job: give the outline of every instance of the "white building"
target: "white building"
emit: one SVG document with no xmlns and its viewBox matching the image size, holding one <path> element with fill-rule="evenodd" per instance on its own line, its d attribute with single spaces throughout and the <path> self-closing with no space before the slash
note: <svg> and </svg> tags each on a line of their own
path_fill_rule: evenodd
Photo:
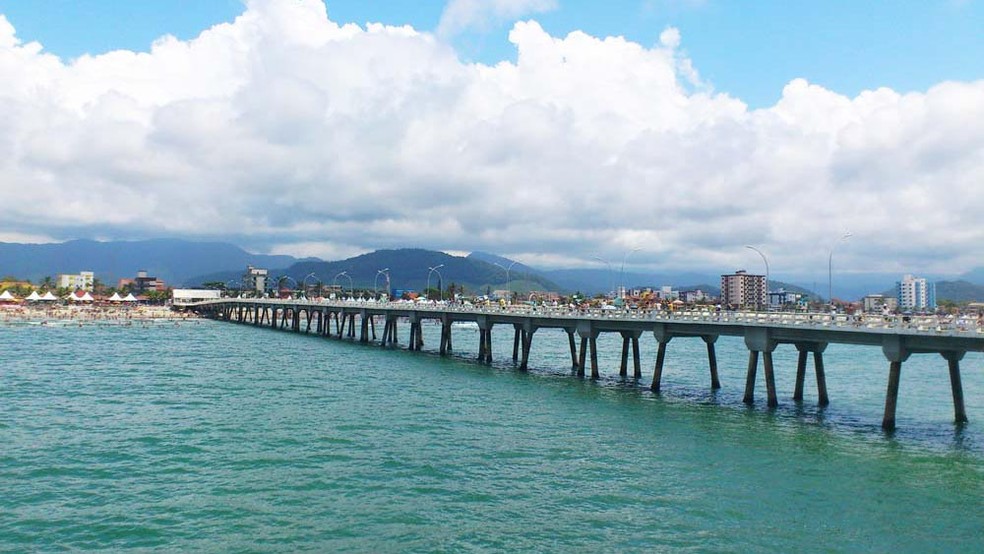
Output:
<svg viewBox="0 0 984 554">
<path fill-rule="evenodd" d="M 174 289 L 172 292 L 172 300 L 174 305 L 182 305 L 207 300 L 216 300 L 221 298 L 222 291 L 210 289 Z"/>
<path fill-rule="evenodd" d="M 94 281 L 94 273 L 90 271 L 83 271 L 78 274 L 59 274 L 57 277 L 57 286 L 61 288 L 66 288 L 72 290 L 78 290 L 93 291 Z"/>
<path fill-rule="evenodd" d="M 766 293 L 766 277 L 762 275 L 755 275 L 749 274 L 744 270 L 738 270 L 733 274 L 721 275 L 721 301 L 724 306 L 747 307 L 755 308 L 765 306 L 767 302 Z"/>
<path fill-rule="evenodd" d="M 266 288 L 268 273 L 267 269 L 254 268 L 253 266 L 249 265 L 246 272 L 243 277 L 244 290 L 250 290 L 262 295 Z"/>
<path fill-rule="evenodd" d="M 935 310 L 936 306 L 936 290 L 935 283 L 927 283 L 927 279 L 914 277 L 910 274 L 906 274 L 901 281 L 896 283 L 897 300 L 899 309 L 906 310 Z"/>
</svg>

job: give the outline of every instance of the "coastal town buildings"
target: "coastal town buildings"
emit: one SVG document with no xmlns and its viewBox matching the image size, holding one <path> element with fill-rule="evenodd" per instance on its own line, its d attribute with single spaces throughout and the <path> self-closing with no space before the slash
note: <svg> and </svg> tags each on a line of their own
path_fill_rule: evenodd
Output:
<svg viewBox="0 0 984 554">
<path fill-rule="evenodd" d="M 249 265 L 243 276 L 243 291 L 254 291 L 258 294 L 262 294 L 266 290 L 268 274 L 268 270 L 254 267 Z"/>
<path fill-rule="evenodd" d="M 936 307 L 936 290 L 935 283 L 928 283 L 926 279 L 915 277 L 910 274 L 905 274 L 902 279 L 896 283 L 896 288 L 898 308 L 902 310 L 934 310 Z"/>
<path fill-rule="evenodd" d="M 721 275 L 721 301 L 722 305 L 741 308 L 753 308 L 765 306 L 767 301 L 766 292 L 766 276 L 749 274 L 744 270 L 738 270 L 732 274 Z"/>
<path fill-rule="evenodd" d="M 863 311 L 870 313 L 885 313 L 894 312 L 898 307 L 898 298 L 879 294 L 872 294 L 863 297 L 862 302 Z"/>
<path fill-rule="evenodd" d="M 131 293 L 138 295 L 152 291 L 162 292 L 168 290 L 165 281 L 148 275 L 146 270 L 139 270 L 135 278 L 131 279 L 120 279 L 117 288 L 122 289 L 128 286 Z"/>
<path fill-rule="evenodd" d="M 78 290 L 93 291 L 94 283 L 94 272 L 90 271 L 82 271 L 78 274 L 59 274 L 57 277 L 57 287 L 73 290 Z"/>
</svg>

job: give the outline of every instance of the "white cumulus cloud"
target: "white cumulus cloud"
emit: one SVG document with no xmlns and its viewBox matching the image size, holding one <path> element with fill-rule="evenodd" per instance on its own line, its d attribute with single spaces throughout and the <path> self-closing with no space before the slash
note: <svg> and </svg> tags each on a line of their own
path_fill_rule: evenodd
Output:
<svg viewBox="0 0 984 554">
<path fill-rule="evenodd" d="M 66 62 L 19 38 L 10 23 L 0 18 L 0 197 L 5 199 L 0 236 L 115 237 L 179 236 L 233 240 L 248 247 L 282 252 L 348 254 L 386 247 L 417 246 L 456 251 L 488 250 L 533 261 L 591 262 L 593 254 L 615 259 L 638 246 L 632 264 L 659 269 L 729 270 L 756 262 L 742 246 L 750 243 L 768 252 L 773 275 L 822 273 L 828 248 L 846 229 L 856 236 L 838 250 L 838 267 L 861 271 L 961 271 L 979 264 L 984 255 L 984 125 L 984 82 L 943 82 L 923 92 L 865 91 L 852 99 L 801 79 L 788 83 L 775 106 L 751 111 L 740 99 L 692 86 L 696 70 L 679 49 L 685 38 L 667 29 L 656 47 L 578 32 L 553 37 L 533 21 L 515 23 L 509 36 L 518 53 L 516 63 L 464 64 L 445 41 L 407 27 L 341 25 L 328 19 L 322 0 L 251 0 L 242 16 L 186 41 L 164 36 L 146 53 L 120 51 Z"/>
</svg>

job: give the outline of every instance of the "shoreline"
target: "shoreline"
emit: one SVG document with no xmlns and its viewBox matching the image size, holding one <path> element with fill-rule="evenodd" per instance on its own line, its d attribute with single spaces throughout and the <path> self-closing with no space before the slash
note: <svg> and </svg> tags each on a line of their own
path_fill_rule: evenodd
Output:
<svg viewBox="0 0 984 554">
<path fill-rule="evenodd" d="M 31 325 L 80 325 L 87 324 L 122 325 L 160 323 L 179 323 L 183 321 L 200 321 L 201 317 L 189 312 L 176 312 L 168 306 L 141 306 L 55 305 L 0 305 L 0 326 L 24 324 Z"/>
</svg>

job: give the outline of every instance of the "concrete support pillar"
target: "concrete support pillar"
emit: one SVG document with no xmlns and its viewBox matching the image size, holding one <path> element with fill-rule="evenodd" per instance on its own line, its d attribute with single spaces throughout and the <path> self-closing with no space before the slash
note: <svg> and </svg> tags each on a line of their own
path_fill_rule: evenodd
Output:
<svg viewBox="0 0 984 554">
<path fill-rule="evenodd" d="M 375 326 L 375 316 L 369 316 L 369 324 L 371 332 L 371 340 L 376 342 L 377 338 Z"/>
<path fill-rule="evenodd" d="M 588 347 L 588 336 L 581 336 L 580 344 L 579 359 L 577 367 L 577 375 L 580 377 L 585 377 L 586 355 Z"/>
<path fill-rule="evenodd" d="M 622 377 L 627 377 L 628 362 L 628 358 L 630 342 L 630 335 L 626 332 L 621 332 L 622 344 L 619 375 Z"/>
<path fill-rule="evenodd" d="M 597 351 L 597 333 L 592 333 L 589 340 L 591 370 L 591 378 L 596 379 L 600 378 Z"/>
<path fill-rule="evenodd" d="M 890 364 L 888 384 L 885 407 L 882 425 L 883 430 L 887 431 L 891 431 L 895 429 L 896 413 L 898 393 L 900 382 L 900 378 L 902 361 L 891 361 Z"/>
<path fill-rule="evenodd" d="M 439 354 L 443 356 L 447 355 L 448 349 L 447 350 L 448 336 L 450 333 L 450 322 L 446 320 L 442 321 L 441 330 L 441 334 L 439 348 Z"/>
<path fill-rule="evenodd" d="M 966 423 L 968 420 L 965 409 L 961 378 L 959 366 L 959 362 L 964 356 L 965 352 L 946 352 L 941 353 L 948 363 L 952 395 L 953 401 L 955 422 L 959 424 Z"/>
<path fill-rule="evenodd" d="M 576 370 L 579 366 L 577 353 L 577 349 L 574 337 L 574 331 L 569 329 L 566 332 L 568 336 L 569 341 L 569 347 L 571 356 L 572 364 L 572 369 Z"/>
<path fill-rule="evenodd" d="M 361 312 L 360 331 L 360 342 L 365 343 L 369 341 L 369 322 L 370 320 L 367 316 L 365 312 Z"/>
<path fill-rule="evenodd" d="M 759 353 L 755 350 L 750 350 L 749 355 L 745 389 L 743 400 L 744 403 L 749 405 L 754 403 L 754 392 Z"/>
<path fill-rule="evenodd" d="M 817 383 L 818 395 L 818 404 L 821 406 L 825 406 L 829 405 L 829 399 L 827 391 L 823 358 L 823 352 L 821 348 L 813 352 L 814 363 Z"/>
<path fill-rule="evenodd" d="M 807 358 L 809 353 L 806 349 L 801 348 L 797 344 L 798 351 L 798 355 L 794 393 L 793 396 L 793 400 L 798 402 L 803 400 L 803 396 Z"/>
<path fill-rule="evenodd" d="M 486 337 L 487 329 L 480 328 L 479 338 L 478 361 L 483 363 L 485 360 L 485 350 L 487 346 Z"/>
<path fill-rule="evenodd" d="M 651 390 L 656 393 L 661 392 L 661 379 L 665 360 L 666 348 L 669 341 L 658 341 L 658 348 L 656 360 L 654 368 L 653 378 L 651 386 Z"/>
<path fill-rule="evenodd" d="M 778 402 L 777 398 L 774 374 L 773 359 L 772 352 L 767 351 L 763 353 L 764 370 L 767 389 L 767 404 L 769 408 L 774 408 L 778 407 Z"/>
<path fill-rule="evenodd" d="M 520 366 L 520 370 L 525 371 L 528 369 L 528 363 L 534 331 L 533 330 L 527 331 L 522 331 L 522 360 Z"/>
<path fill-rule="evenodd" d="M 718 337 L 717 335 L 706 335 L 701 337 L 706 344 L 708 359 L 711 384 L 712 391 L 722 388 L 718 376 L 718 369 L 715 348 L 715 343 Z"/>
<path fill-rule="evenodd" d="M 640 350 L 639 341 L 639 333 L 633 333 L 631 337 L 631 341 L 633 361 L 633 375 L 635 379 L 641 379 L 642 375 L 641 368 Z"/>
<path fill-rule="evenodd" d="M 514 327 L 514 335 L 512 357 L 513 363 L 517 363 L 519 356 L 522 329 L 520 325 L 516 324 Z"/>
</svg>

